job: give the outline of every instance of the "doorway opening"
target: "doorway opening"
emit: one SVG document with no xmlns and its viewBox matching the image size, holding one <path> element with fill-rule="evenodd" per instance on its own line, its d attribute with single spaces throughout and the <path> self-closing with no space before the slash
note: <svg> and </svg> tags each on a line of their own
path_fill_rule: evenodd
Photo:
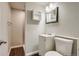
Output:
<svg viewBox="0 0 79 59">
<path fill-rule="evenodd" d="M 25 3 L 23 2 L 10 2 L 9 4 L 11 8 L 11 20 L 7 22 L 9 23 L 8 28 L 9 32 L 8 30 L 9 36 L 9 47 L 10 51 L 9 55 L 12 56 L 24 56 L 25 54 L 25 41 L 24 36 L 25 32 L 24 34 L 25 24 Z"/>
</svg>

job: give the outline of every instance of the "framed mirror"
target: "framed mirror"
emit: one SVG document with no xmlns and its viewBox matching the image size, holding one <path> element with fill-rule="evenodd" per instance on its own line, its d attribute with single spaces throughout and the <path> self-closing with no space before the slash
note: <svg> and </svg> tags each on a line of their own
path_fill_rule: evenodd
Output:
<svg viewBox="0 0 79 59">
<path fill-rule="evenodd" d="M 58 21 L 58 7 L 54 8 L 56 9 L 51 10 L 51 11 L 46 13 L 46 24 L 53 23 L 59 22 Z"/>
</svg>

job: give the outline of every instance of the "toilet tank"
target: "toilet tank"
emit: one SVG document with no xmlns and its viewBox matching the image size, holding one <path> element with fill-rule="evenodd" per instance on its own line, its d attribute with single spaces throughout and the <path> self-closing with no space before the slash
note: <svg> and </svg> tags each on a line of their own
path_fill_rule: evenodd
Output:
<svg viewBox="0 0 79 59">
<path fill-rule="evenodd" d="M 39 36 L 39 55 L 43 55 L 41 56 L 45 55 L 45 53 L 54 49 L 54 36 L 56 35 L 52 34 L 48 35 L 50 34 L 43 34 Z"/>
<path fill-rule="evenodd" d="M 56 37 L 55 39 L 56 51 L 65 56 L 71 56 L 72 54 L 72 50 L 73 40 L 66 39 L 62 38 L 58 38 Z"/>
</svg>

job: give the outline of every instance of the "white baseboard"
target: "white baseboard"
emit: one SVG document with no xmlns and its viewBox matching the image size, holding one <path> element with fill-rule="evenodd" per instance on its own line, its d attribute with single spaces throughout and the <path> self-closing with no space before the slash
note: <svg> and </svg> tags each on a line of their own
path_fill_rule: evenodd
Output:
<svg viewBox="0 0 79 59">
<path fill-rule="evenodd" d="M 8 55 L 10 55 L 11 48 L 10 47 Z"/>
<path fill-rule="evenodd" d="M 25 52 L 25 45 L 23 45 L 24 50 Z"/>
<path fill-rule="evenodd" d="M 10 47 L 9 51 L 9 55 L 11 50 L 13 48 L 21 47 L 24 47 L 24 51 L 25 49 L 24 45 L 16 45 L 18 46 L 14 46 Z M 28 53 L 26 53 L 26 56 L 30 56 L 35 54 L 39 52 L 39 50 L 36 51 Z"/>
<path fill-rule="evenodd" d="M 17 46 L 13 46 L 12 45 L 11 50 L 12 48 L 23 47 L 23 45 L 15 45 Z"/>
<path fill-rule="evenodd" d="M 39 50 L 36 51 L 28 53 L 26 53 L 26 56 L 30 56 L 35 54 L 39 52 Z"/>
</svg>

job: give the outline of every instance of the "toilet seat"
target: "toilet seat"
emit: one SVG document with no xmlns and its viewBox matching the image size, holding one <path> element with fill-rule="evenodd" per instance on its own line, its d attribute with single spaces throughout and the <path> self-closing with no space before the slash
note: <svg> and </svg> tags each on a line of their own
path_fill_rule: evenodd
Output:
<svg viewBox="0 0 79 59">
<path fill-rule="evenodd" d="M 59 53 L 55 51 L 49 51 L 44 55 L 47 56 L 64 56 Z"/>
</svg>

